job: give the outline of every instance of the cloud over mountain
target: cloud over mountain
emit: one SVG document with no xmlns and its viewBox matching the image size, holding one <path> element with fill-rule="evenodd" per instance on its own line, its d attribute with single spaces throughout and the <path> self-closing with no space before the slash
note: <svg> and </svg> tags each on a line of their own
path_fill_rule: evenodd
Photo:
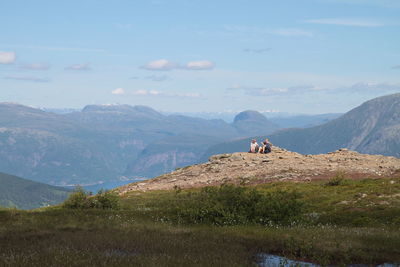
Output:
<svg viewBox="0 0 400 267">
<path fill-rule="evenodd" d="M 117 95 L 124 95 L 125 94 L 125 90 L 122 88 L 117 88 L 111 92 L 112 94 Z"/>
</svg>

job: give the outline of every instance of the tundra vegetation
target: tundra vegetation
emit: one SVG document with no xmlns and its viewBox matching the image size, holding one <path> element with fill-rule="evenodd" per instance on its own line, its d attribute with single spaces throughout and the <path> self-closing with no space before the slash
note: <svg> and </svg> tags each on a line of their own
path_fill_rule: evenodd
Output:
<svg viewBox="0 0 400 267">
<path fill-rule="evenodd" d="M 330 180 L 298 183 L 288 182 L 275 182 L 252 187 L 226 185 L 199 189 L 182 190 L 178 187 L 170 191 L 132 192 L 121 197 L 111 192 L 101 192 L 95 197 L 80 189 L 70 195 L 69 199 L 62 205 L 28 211 L 6 209 L 0 210 L 0 265 L 11 266 L 82 266 L 86 265 L 105 266 L 255 266 L 260 252 L 285 256 L 289 258 L 307 260 L 323 265 L 342 265 L 353 263 L 374 265 L 386 262 L 400 263 L 400 178 L 348 180 L 341 172 Z"/>
</svg>

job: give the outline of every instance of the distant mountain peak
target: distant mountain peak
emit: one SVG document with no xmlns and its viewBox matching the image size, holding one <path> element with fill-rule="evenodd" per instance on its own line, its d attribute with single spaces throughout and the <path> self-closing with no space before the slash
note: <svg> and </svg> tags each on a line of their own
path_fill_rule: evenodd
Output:
<svg viewBox="0 0 400 267">
<path fill-rule="evenodd" d="M 150 114 L 156 115 L 158 116 L 162 116 L 162 114 L 150 107 L 142 105 L 136 105 L 132 108 L 135 110 L 139 112 Z"/>
<path fill-rule="evenodd" d="M 251 110 L 246 110 L 236 115 L 234 119 L 233 125 L 241 135 L 246 136 L 252 136 L 269 134 L 278 129 L 279 127 L 266 118 L 264 115 L 257 111 Z"/>
<path fill-rule="evenodd" d="M 12 102 L 0 102 L 0 106 L 2 106 L 12 108 L 20 108 L 31 109 L 40 110 L 37 107 L 24 105 L 18 103 Z"/>
<path fill-rule="evenodd" d="M 103 104 L 101 105 L 89 105 L 85 106 L 82 110 L 82 112 L 108 112 L 129 113 L 144 113 L 146 114 L 160 116 L 161 114 L 155 110 L 151 108 L 146 106 L 140 105 L 133 106 L 125 104 Z"/>
<path fill-rule="evenodd" d="M 11 106 L 23 106 L 21 104 L 14 102 L 0 102 L 0 105 Z"/>
<path fill-rule="evenodd" d="M 264 116 L 264 115 L 257 111 L 253 110 L 248 110 L 241 112 L 235 116 L 234 121 L 234 123 L 241 121 L 264 121 L 268 119 Z"/>
<path fill-rule="evenodd" d="M 41 109 L 33 106 L 31 106 L 23 105 L 18 103 L 8 102 L 1 102 L 0 105 L 0 111 L 3 112 L 3 116 L 6 112 L 11 112 L 15 114 L 19 113 L 20 114 L 42 114 L 46 112 Z"/>
<path fill-rule="evenodd" d="M 118 111 L 122 112 L 124 111 L 133 110 L 133 107 L 128 105 L 112 104 L 102 104 L 100 105 L 89 105 L 85 106 L 82 110 L 82 112 L 107 112 Z"/>
</svg>

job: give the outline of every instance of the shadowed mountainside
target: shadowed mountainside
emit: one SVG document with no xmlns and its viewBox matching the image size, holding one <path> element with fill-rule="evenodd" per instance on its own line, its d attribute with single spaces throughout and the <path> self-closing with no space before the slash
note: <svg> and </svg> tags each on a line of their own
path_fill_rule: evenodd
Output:
<svg viewBox="0 0 400 267">
<path fill-rule="evenodd" d="M 32 209 L 57 204 L 65 200 L 71 191 L 65 188 L 52 186 L 45 184 L 32 181 L 3 173 L 0 173 L 0 206 L 7 207 L 15 207 L 19 209 Z"/>
<path fill-rule="evenodd" d="M 279 131 L 268 136 L 266 135 L 256 137 L 260 141 L 268 137 L 272 143 L 289 150 L 304 154 L 317 154 L 335 150 L 343 147 L 363 153 L 388 155 L 393 156 L 400 157 L 400 94 L 394 94 L 373 99 L 348 112 L 342 116 L 325 124 L 309 128 L 301 129 L 290 129 Z M 202 158 L 202 162 L 206 161 L 208 157 L 215 154 L 228 153 L 239 151 L 247 151 L 251 138 L 247 138 L 229 142 L 222 143 L 209 148 Z"/>
</svg>

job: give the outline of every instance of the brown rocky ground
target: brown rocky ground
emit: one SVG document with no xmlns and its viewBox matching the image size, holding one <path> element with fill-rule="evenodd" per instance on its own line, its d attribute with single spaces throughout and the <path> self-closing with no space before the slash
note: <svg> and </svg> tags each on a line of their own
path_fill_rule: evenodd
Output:
<svg viewBox="0 0 400 267">
<path fill-rule="evenodd" d="M 207 163 L 190 166 L 182 168 L 156 178 L 140 182 L 130 184 L 116 189 L 121 195 L 131 191 L 168 190 L 179 187 L 183 189 L 188 188 L 201 187 L 226 183 L 237 184 L 256 184 L 265 183 L 273 181 L 293 181 L 298 182 L 332 178 L 339 172 L 345 173 L 346 178 L 356 179 L 369 177 L 371 178 L 400 176 L 400 158 L 377 155 L 362 154 L 345 149 L 341 149 L 331 153 L 316 155 L 304 155 L 276 147 L 273 147 L 273 151 L 269 154 L 259 154 L 243 153 L 223 154 L 211 156 Z"/>
</svg>

